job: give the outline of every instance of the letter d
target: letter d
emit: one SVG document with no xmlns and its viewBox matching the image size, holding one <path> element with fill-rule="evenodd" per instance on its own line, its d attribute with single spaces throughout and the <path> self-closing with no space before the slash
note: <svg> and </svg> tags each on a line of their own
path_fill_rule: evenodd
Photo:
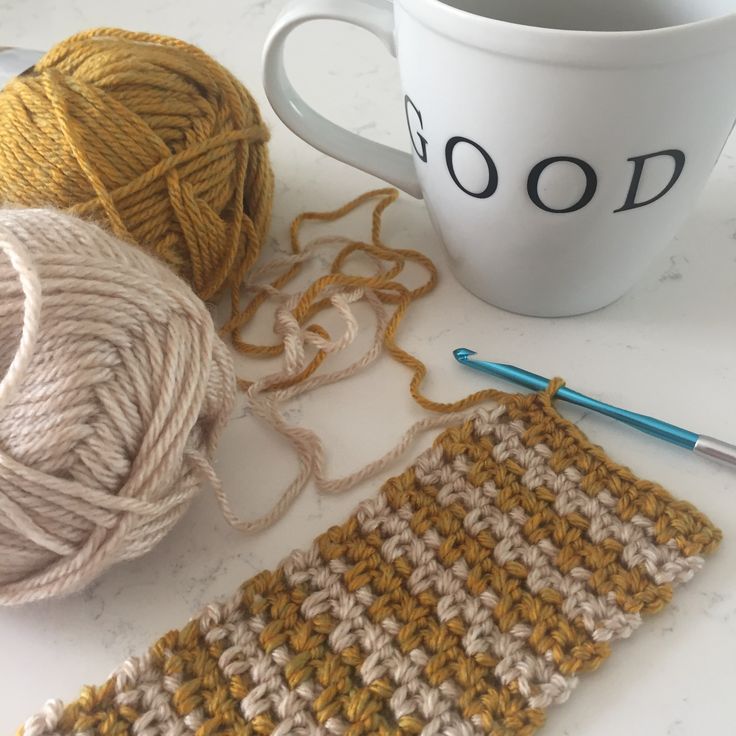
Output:
<svg viewBox="0 0 736 736">
<path fill-rule="evenodd" d="M 686 161 L 685 153 L 676 149 L 672 149 L 641 156 L 632 157 L 627 160 L 634 163 L 635 167 L 631 185 L 625 203 L 616 213 L 643 207 L 651 204 L 662 198 L 671 190 L 682 174 Z M 675 166 L 674 172 L 669 182 L 662 191 L 651 199 L 641 202 L 636 201 L 641 180 L 645 165 L 648 160 L 663 156 L 669 156 L 674 160 Z"/>
</svg>

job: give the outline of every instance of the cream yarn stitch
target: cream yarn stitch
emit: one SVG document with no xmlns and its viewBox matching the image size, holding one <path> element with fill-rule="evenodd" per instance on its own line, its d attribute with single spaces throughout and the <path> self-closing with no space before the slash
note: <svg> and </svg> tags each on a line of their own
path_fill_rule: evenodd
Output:
<svg viewBox="0 0 736 736">
<path fill-rule="evenodd" d="M 234 402 L 234 371 L 228 351 L 217 335 L 208 311 L 182 280 L 145 253 L 85 222 L 55 210 L 0 210 L 0 424 L 0 604 L 16 604 L 79 590 L 115 562 L 141 556 L 161 540 L 185 511 L 204 474 L 211 475 L 210 460 Z"/>
</svg>

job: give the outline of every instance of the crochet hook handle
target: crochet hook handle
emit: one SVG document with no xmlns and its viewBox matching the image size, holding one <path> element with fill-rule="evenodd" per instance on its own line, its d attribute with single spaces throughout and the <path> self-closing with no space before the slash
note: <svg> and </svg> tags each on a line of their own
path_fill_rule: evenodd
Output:
<svg viewBox="0 0 736 736">
<path fill-rule="evenodd" d="M 605 403 L 563 386 L 556 394 L 557 398 L 599 413 L 622 422 L 638 430 L 694 452 L 736 466 L 736 447 L 720 440 L 695 433 L 664 421 Z M 454 351 L 454 357 L 462 364 L 537 391 L 545 390 L 549 385 L 548 379 L 515 366 L 474 359 L 475 352 L 466 348 L 461 348 Z"/>
</svg>

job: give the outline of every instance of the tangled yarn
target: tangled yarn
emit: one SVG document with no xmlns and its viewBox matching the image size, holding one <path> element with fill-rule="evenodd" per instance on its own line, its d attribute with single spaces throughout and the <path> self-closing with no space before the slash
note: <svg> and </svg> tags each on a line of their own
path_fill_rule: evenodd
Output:
<svg viewBox="0 0 736 736">
<path fill-rule="evenodd" d="M 382 238 L 383 213 L 399 197 L 396 189 L 380 189 L 363 194 L 334 211 L 301 213 L 291 224 L 291 255 L 273 258 L 249 272 L 243 284 L 244 304 L 223 328 L 241 353 L 259 357 L 281 356 L 281 366 L 275 371 L 251 380 L 237 379 L 251 413 L 287 439 L 298 457 L 299 469 L 268 512 L 257 518 L 241 519 L 232 509 L 222 485 L 214 474 L 208 475 L 226 520 L 236 529 L 250 533 L 268 527 L 281 518 L 311 479 L 321 493 L 338 494 L 381 472 L 402 456 L 422 431 L 450 426 L 467 419 L 467 410 L 480 404 L 508 401 L 508 395 L 491 387 L 452 402 L 438 402 L 426 396 L 421 388 L 428 371 L 424 363 L 397 344 L 397 332 L 411 304 L 432 291 L 438 280 L 437 266 L 425 255 L 415 250 L 389 247 Z M 411 425 L 384 455 L 340 478 L 327 477 L 327 450 L 320 436 L 310 428 L 288 422 L 283 406 L 298 396 L 353 376 L 377 360 L 384 351 L 411 371 L 410 395 L 419 406 L 433 413 Z M 304 244 L 301 232 L 306 224 L 335 222 L 366 204 L 372 204 L 371 235 L 369 242 L 337 236 L 320 236 Z M 327 369 L 334 356 L 351 348 L 361 328 L 353 307 L 360 301 L 372 311 L 374 319 L 373 337 L 364 353 L 340 369 Z M 244 334 L 257 311 L 269 302 L 273 307 L 273 331 L 277 342 L 267 345 L 248 342 Z M 319 261 L 328 249 L 337 250 L 326 272 L 311 280 L 304 289 L 287 290 L 305 263 Z M 332 337 L 323 323 L 314 321 L 322 312 L 331 312 L 343 325 L 342 334 Z M 416 284 L 416 279 L 408 265 L 425 276 Z"/>
<path fill-rule="evenodd" d="M 256 262 L 271 218 L 273 183 L 266 142 L 269 137 L 255 100 L 237 79 L 200 49 L 170 37 L 112 29 L 96 29 L 74 35 L 51 49 L 30 72 L 11 81 L 0 94 L 0 202 L 30 206 L 53 206 L 106 226 L 120 238 L 144 247 L 174 268 L 203 299 L 210 299 L 229 283 L 235 292 L 245 273 Z"/>
<path fill-rule="evenodd" d="M 154 546 L 182 515 L 205 473 L 210 474 L 209 462 L 232 405 L 236 388 L 230 353 L 216 334 L 207 308 L 177 276 L 146 253 L 73 216 L 51 210 L 1 210 L 0 215 L 0 423 L 0 604 L 20 603 L 78 590 L 115 562 L 140 556 Z"/>
</svg>

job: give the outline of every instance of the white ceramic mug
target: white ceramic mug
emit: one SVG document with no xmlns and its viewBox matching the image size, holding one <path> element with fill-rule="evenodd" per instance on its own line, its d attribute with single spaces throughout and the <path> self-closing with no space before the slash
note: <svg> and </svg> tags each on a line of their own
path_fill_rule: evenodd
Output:
<svg viewBox="0 0 736 736">
<path fill-rule="evenodd" d="M 587 312 L 613 302 L 634 284 L 652 258 L 672 239 L 695 203 L 734 125 L 736 113 L 736 0 L 395 0 L 297 0 L 284 10 L 267 40 L 264 61 L 265 90 L 277 114 L 297 134 L 323 152 L 381 178 L 426 202 L 433 222 L 447 248 L 454 273 L 463 285 L 486 301 L 512 311 L 539 316 L 559 316 Z M 373 32 L 398 59 L 412 155 L 369 141 L 326 120 L 302 100 L 288 80 L 283 61 L 285 39 L 296 26 L 318 18 L 350 22 Z"/>
</svg>

